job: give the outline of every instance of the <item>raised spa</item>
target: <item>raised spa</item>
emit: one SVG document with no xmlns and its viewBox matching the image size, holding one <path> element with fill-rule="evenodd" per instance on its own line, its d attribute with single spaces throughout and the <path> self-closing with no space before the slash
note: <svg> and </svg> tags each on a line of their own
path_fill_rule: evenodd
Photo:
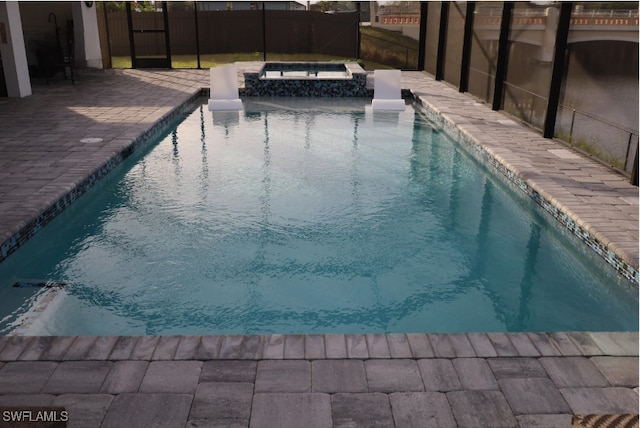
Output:
<svg viewBox="0 0 640 428">
<path fill-rule="evenodd" d="M 360 97 L 371 96 L 371 92 L 366 89 L 366 72 L 361 66 L 354 62 L 343 63 L 333 62 L 266 62 L 259 71 L 245 73 L 245 96 L 292 96 L 315 97 Z"/>
</svg>

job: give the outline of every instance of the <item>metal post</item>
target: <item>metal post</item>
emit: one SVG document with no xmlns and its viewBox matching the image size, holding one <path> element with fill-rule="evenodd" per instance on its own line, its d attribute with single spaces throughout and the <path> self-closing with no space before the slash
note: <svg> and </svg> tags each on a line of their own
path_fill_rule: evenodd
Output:
<svg viewBox="0 0 640 428">
<path fill-rule="evenodd" d="M 128 26 L 129 33 L 130 51 L 130 55 L 132 64 L 132 68 L 137 68 L 135 52 L 135 46 L 133 32 L 132 14 L 131 9 L 131 2 L 125 2 L 125 6 Z"/>
<path fill-rule="evenodd" d="M 629 154 L 631 147 L 632 140 L 633 136 L 633 133 L 629 133 L 629 135 L 626 152 L 625 154 L 624 169 L 626 170 Z"/>
<path fill-rule="evenodd" d="M 570 143 L 574 142 L 572 140 L 574 125 L 576 111 L 577 110 L 573 109 L 571 122 L 569 136 L 569 141 Z"/>
<path fill-rule="evenodd" d="M 630 183 L 635 186 L 639 186 L 638 171 L 638 165 L 639 157 L 640 145 L 636 150 L 636 154 L 634 160 L 631 175 Z"/>
<path fill-rule="evenodd" d="M 106 42 L 108 54 L 109 61 L 108 59 L 108 67 L 106 68 L 113 68 L 112 59 L 111 40 L 109 26 L 109 22 L 107 14 L 107 9 L 106 5 L 103 1 L 101 4 L 104 15 L 105 27 L 107 39 L 107 44 Z"/>
<path fill-rule="evenodd" d="M 167 59 L 169 63 L 169 68 L 172 68 L 171 61 L 170 35 L 169 27 L 168 12 L 168 1 L 162 1 L 164 29 L 165 41 Z"/>
<path fill-rule="evenodd" d="M 572 2 L 562 2 L 560 6 L 560 12 L 556 36 L 554 57 L 547 109 L 543 134 L 543 138 L 553 138 L 554 134 L 563 75 L 565 68 L 565 62 L 572 7 Z"/>
<path fill-rule="evenodd" d="M 360 2 L 356 2 L 357 19 L 356 40 L 356 59 L 360 59 L 361 51 L 361 39 L 360 35 L 361 15 L 361 6 Z"/>
<path fill-rule="evenodd" d="M 467 92 L 469 80 L 469 71 L 471 55 L 471 48 L 473 32 L 473 27 L 476 2 L 472 1 L 468 1 L 466 6 L 465 23 L 464 29 L 462 53 L 460 77 L 459 88 L 459 92 Z"/>
<path fill-rule="evenodd" d="M 197 11 L 198 7 L 198 3 L 194 0 L 194 18 L 195 30 L 196 44 L 197 66 L 198 69 L 201 69 L 200 46 L 199 35 L 198 19 L 198 15 Z"/>
<path fill-rule="evenodd" d="M 428 13 L 428 3 L 424 1 L 421 1 L 420 8 L 420 23 L 419 38 L 418 59 L 417 70 L 424 70 L 425 68 L 426 33 Z"/>
<path fill-rule="evenodd" d="M 266 18 L 265 3 L 263 0 L 262 5 L 262 19 L 263 41 L 263 61 L 266 62 L 267 60 L 267 52 L 266 31 Z"/>
<path fill-rule="evenodd" d="M 449 9 L 450 5 L 449 2 L 441 2 L 441 7 L 440 20 L 438 41 L 438 45 L 435 80 L 443 80 L 444 76 L 444 65 L 446 45 L 447 26 L 448 22 Z"/>
<path fill-rule="evenodd" d="M 508 57 L 508 41 L 511 24 L 511 17 L 514 6 L 514 2 L 504 2 L 503 6 L 500 31 L 498 50 L 498 57 L 497 61 L 492 109 L 498 111 L 501 107 L 504 88 L 504 83 L 506 76 Z"/>
</svg>

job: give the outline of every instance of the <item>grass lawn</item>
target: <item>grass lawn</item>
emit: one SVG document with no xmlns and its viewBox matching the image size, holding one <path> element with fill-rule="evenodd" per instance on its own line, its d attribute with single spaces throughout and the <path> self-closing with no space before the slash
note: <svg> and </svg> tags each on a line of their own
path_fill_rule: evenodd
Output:
<svg viewBox="0 0 640 428">
<path fill-rule="evenodd" d="M 395 68 L 408 69 L 413 69 L 417 68 L 418 41 L 405 36 L 397 32 L 371 27 L 361 27 L 361 56 L 360 61 L 366 70 Z M 201 54 L 200 59 L 200 68 L 214 67 L 218 65 L 244 61 L 264 61 L 263 52 L 249 52 L 247 53 L 212 54 Z M 354 61 L 354 59 L 322 54 L 291 54 L 267 53 L 267 61 Z M 197 68 L 197 57 L 193 55 L 172 55 L 172 68 Z M 112 62 L 112 68 L 132 68 L 130 57 L 119 56 L 111 58 Z"/>
<path fill-rule="evenodd" d="M 213 54 L 201 55 L 201 59 L 200 64 L 201 68 L 207 68 L 214 67 L 218 65 L 244 61 L 264 61 L 263 55 L 260 51 L 253 53 Z M 267 61 L 354 61 L 354 59 L 348 58 L 342 58 L 328 55 L 316 54 L 283 54 L 267 53 Z M 195 55 L 172 55 L 172 68 L 197 68 L 197 59 Z M 112 57 L 112 68 L 132 68 L 131 57 L 121 57 Z M 386 65 L 367 60 L 363 61 L 365 69 L 369 70 L 390 68 L 392 67 Z"/>
</svg>

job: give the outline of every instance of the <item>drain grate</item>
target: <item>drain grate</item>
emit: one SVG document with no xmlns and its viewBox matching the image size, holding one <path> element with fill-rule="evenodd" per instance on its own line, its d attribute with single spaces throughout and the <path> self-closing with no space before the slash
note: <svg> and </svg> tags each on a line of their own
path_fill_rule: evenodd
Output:
<svg viewBox="0 0 640 428">
<path fill-rule="evenodd" d="M 62 288 L 68 284 L 66 282 L 56 281 L 33 281 L 22 280 L 16 281 L 13 285 L 13 287 L 20 288 Z"/>
</svg>

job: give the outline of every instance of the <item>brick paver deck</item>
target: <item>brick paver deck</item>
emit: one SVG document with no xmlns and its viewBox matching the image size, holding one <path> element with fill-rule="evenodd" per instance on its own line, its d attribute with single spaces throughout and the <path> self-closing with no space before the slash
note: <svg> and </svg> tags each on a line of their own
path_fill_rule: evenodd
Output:
<svg viewBox="0 0 640 428">
<path fill-rule="evenodd" d="M 93 337 L 0 337 L 0 406 L 63 406 L 70 412 L 69 427 L 201 427 L 205 426 L 272 427 L 375 426 L 420 427 L 475 426 L 486 427 L 535 426 L 570 427 L 573 414 L 638 413 L 638 333 L 619 332 L 599 333 L 552 333 L 397 334 L 380 335 Z M 63 82 L 34 87 L 34 95 L 24 99 L 0 99 L 0 259 L 47 221 L 52 207 L 101 168 L 108 173 L 110 159 L 120 156 L 133 141 L 209 84 L 207 70 L 155 71 L 82 71 L 75 87 Z M 561 144 L 541 138 L 537 133 L 420 72 L 403 73 L 403 84 L 430 105 L 433 119 L 448 131 L 466 139 L 477 156 L 497 159 L 496 166 L 559 214 L 559 218 L 569 229 L 588 234 L 591 242 L 638 280 L 638 191 L 623 178 L 586 157 L 573 153 Z M 87 138 L 101 138 L 95 142 L 81 142 Z"/>
</svg>

